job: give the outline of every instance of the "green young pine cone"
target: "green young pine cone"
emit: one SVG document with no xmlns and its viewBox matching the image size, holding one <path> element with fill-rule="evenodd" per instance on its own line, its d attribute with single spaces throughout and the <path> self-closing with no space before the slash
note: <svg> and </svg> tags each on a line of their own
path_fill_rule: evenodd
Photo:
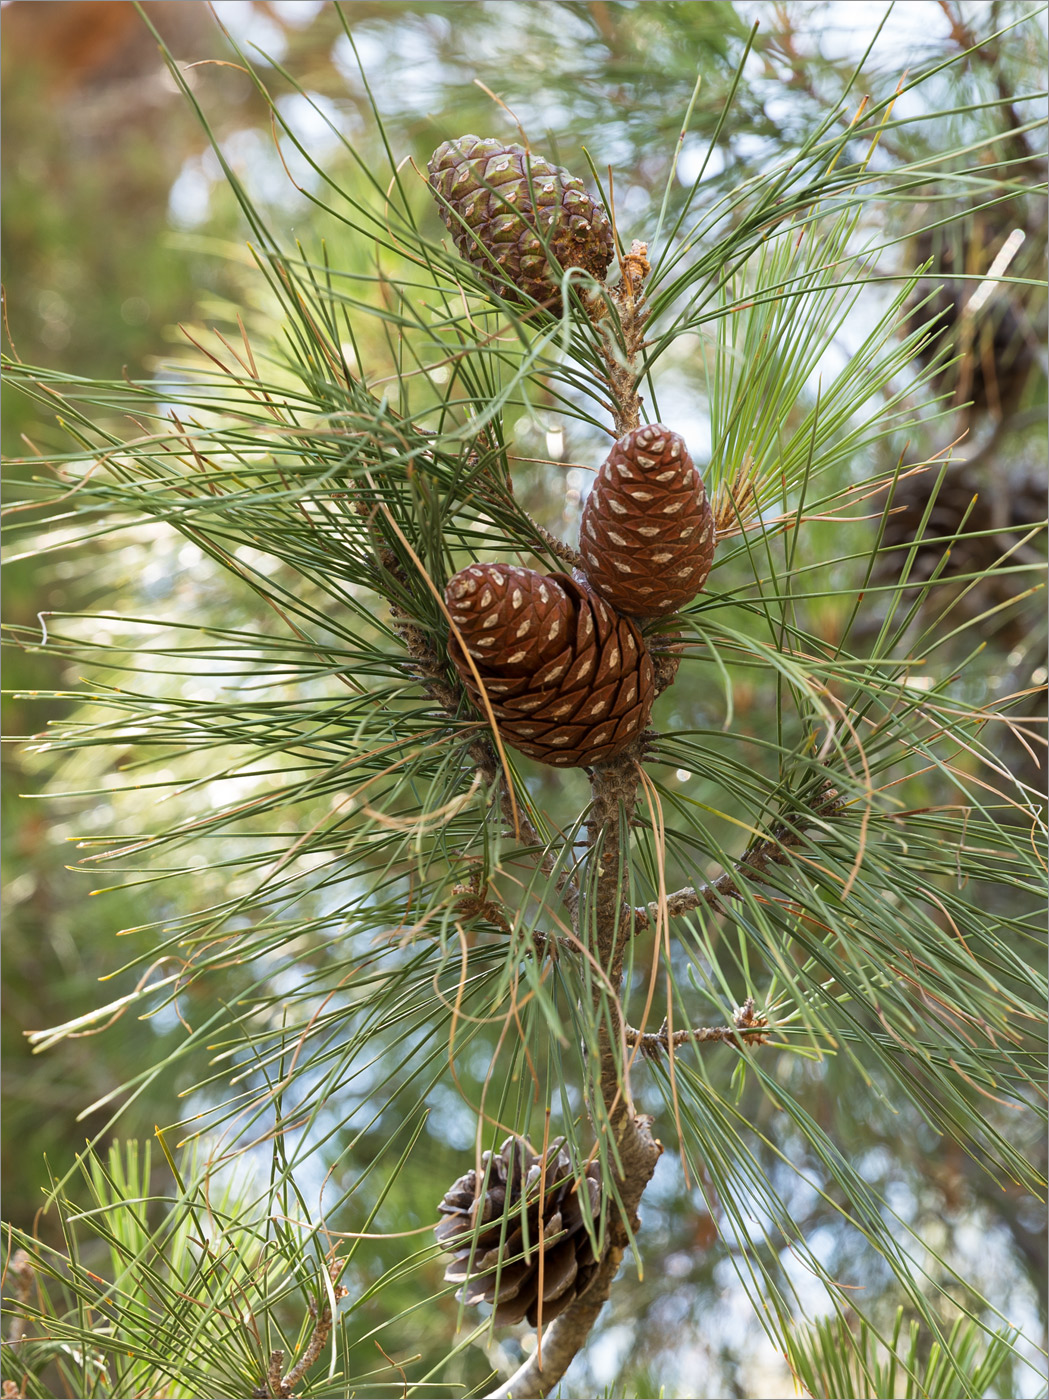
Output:
<svg viewBox="0 0 1049 1400">
<path fill-rule="evenodd" d="M 605 212 L 593 201 L 578 178 L 520 146 L 468 135 L 441 144 L 428 164 L 429 182 L 438 199 L 440 216 L 449 229 L 461 256 L 484 273 L 486 282 L 510 300 L 537 300 L 557 317 L 563 313 L 559 276 L 564 269 L 577 266 L 602 282 L 614 255 L 612 230 Z M 525 296 L 517 296 L 506 286 L 508 282 Z"/>
</svg>

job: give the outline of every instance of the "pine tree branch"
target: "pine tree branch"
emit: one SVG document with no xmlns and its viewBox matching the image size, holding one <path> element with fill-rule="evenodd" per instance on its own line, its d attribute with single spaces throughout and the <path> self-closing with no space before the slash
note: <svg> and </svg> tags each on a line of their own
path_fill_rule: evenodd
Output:
<svg viewBox="0 0 1049 1400">
<path fill-rule="evenodd" d="M 487 889 L 481 891 L 478 876 L 471 884 L 456 884 L 451 892 L 456 896 L 455 906 L 458 914 L 465 919 L 480 917 L 495 925 L 503 934 L 512 935 L 513 925 L 506 909 L 500 902 L 489 897 Z M 551 935 L 540 929 L 534 929 L 531 934 L 532 945 L 537 956 L 549 955 L 556 962 L 563 948 L 574 948 L 574 941 L 555 935 Z"/>
<path fill-rule="evenodd" d="M 253 1400 L 286 1400 L 293 1395 L 294 1388 L 318 1358 L 326 1343 L 333 1325 L 333 1315 L 330 1300 L 326 1297 L 322 1304 L 313 1299 L 308 1306 L 314 1322 L 307 1343 L 298 1359 L 286 1374 L 282 1374 L 285 1356 L 283 1349 L 274 1349 L 269 1356 L 266 1381 L 253 1392 Z M 348 1295 L 348 1288 L 334 1283 L 345 1262 L 340 1258 L 335 1258 L 329 1266 L 329 1274 L 333 1283 L 336 1302 Z"/>
<path fill-rule="evenodd" d="M 629 831 L 633 823 L 640 773 L 635 744 L 613 761 L 594 769 L 591 780 L 593 804 L 588 824 L 590 859 L 598 862 L 585 936 L 597 965 L 607 970 L 607 984 L 618 990 L 622 980 L 627 945 L 633 933 L 633 912 L 627 900 L 629 852 L 623 848 L 623 834 Z M 629 1098 L 621 1079 L 621 1066 L 616 1052 L 622 1042 L 622 1013 L 617 1000 L 607 1009 L 604 1004 L 605 991 L 604 985 L 594 988 L 596 1022 L 601 1026 L 600 1051 L 600 1090 L 611 1130 L 617 1141 L 628 1115 Z"/>
<path fill-rule="evenodd" d="M 283 1371 L 285 1352 L 279 1348 L 272 1351 L 269 1356 L 266 1379 L 265 1383 L 253 1392 L 253 1400 L 272 1400 L 285 1394 L 283 1390 Z"/>
<path fill-rule="evenodd" d="M 724 898 L 742 898 L 738 877 L 761 882 L 769 865 L 786 865 L 789 861 L 790 853 L 803 845 L 808 831 L 818 827 L 820 820 L 832 816 L 842 809 L 842 800 L 837 790 L 828 782 L 822 790 L 819 801 L 811 813 L 801 814 L 785 819 L 774 826 L 768 836 L 754 843 L 734 865 L 731 872 L 725 872 L 708 883 L 684 887 L 666 896 L 665 905 L 667 917 L 674 917 L 691 911 L 705 904 L 716 910 L 722 910 Z M 635 931 L 642 932 L 656 922 L 660 908 L 659 900 L 633 910 Z"/>
<path fill-rule="evenodd" d="M 654 643 L 655 639 L 650 639 L 648 643 L 654 670 L 655 694 L 656 698 L 674 683 L 684 654 L 684 648 L 678 635 L 662 636 L 657 647 Z"/>
<path fill-rule="evenodd" d="M 768 1017 L 756 1013 L 754 997 L 747 997 L 742 1006 L 734 1009 L 731 1026 L 686 1029 L 670 1033 L 665 1019 L 658 1032 L 646 1033 L 629 1026 L 623 1028 L 628 1047 L 637 1046 L 644 1058 L 657 1059 L 672 1046 L 678 1047 L 688 1043 L 724 1042 L 733 1044 L 742 1049 L 769 1043 Z"/>
<path fill-rule="evenodd" d="M 619 327 L 612 326 L 610 310 L 604 306 L 593 314 L 602 338 L 602 353 L 607 369 L 603 381 L 610 390 L 614 411 L 616 439 L 640 426 L 641 399 L 637 391 L 644 343 L 644 331 L 648 316 L 643 288 L 644 279 L 650 272 L 646 244 L 635 240 L 628 255 L 620 259 L 621 280 L 608 293 L 618 315 Z M 621 343 L 617 331 L 622 335 Z"/>
<path fill-rule="evenodd" d="M 582 555 L 570 546 L 561 541 L 549 531 L 529 517 L 528 518 L 533 528 L 546 544 L 553 554 L 573 569 L 584 569 L 585 563 Z"/>
<path fill-rule="evenodd" d="M 24 1316 L 22 1311 L 28 1303 L 35 1276 L 32 1262 L 26 1251 L 20 1249 L 15 1252 L 8 1266 L 7 1272 L 14 1282 L 10 1304 L 11 1318 L 5 1343 L 10 1348 L 18 1347 L 26 1337 Z"/>
</svg>

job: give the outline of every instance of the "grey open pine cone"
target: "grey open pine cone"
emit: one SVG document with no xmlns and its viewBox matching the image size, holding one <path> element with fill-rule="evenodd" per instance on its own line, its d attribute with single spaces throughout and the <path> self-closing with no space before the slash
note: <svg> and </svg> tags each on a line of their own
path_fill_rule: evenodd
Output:
<svg viewBox="0 0 1049 1400">
<path fill-rule="evenodd" d="M 555 1318 L 589 1287 L 599 1266 L 584 1222 L 587 1216 L 597 1222 L 601 1193 L 597 1163 L 590 1163 L 582 1180 L 587 1199 L 582 1202 L 563 1138 L 551 1143 L 543 1159 L 523 1138 L 509 1136 L 496 1154 L 486 1150 L 481 1161 L 488 1170 L 486 1190 L 479 1194 L 485 1177 L 472 1168 L 448 1190 L 438 1208 L 445 1217 L 435 1229 L 438 1242 L 454 1256 L 445 1271 L 445 1280 L 463 1284 L 456 1297 L 466 1304 L 493 1303 L 495 1324 L 510 1325 L 526 1320 L 535 1328 Z"/>
</svg>

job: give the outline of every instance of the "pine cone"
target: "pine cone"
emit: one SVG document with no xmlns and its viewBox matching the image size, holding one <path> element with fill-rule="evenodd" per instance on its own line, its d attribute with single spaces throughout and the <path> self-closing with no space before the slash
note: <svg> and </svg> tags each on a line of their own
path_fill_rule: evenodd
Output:
<svg viewBox="0 0 1049 1400">
<path fill-rule="evenodd" d="M 929 339 L 917 353 L 923 365 L 941 361 L 932 379 L 938 389 L 951 393 L 956 403 L 970 403 L 970 413 L 989 413 L 996 419 L 1006 418 L 1016 411 L 1037 360 L 1037 350 L 1026 322 L 1024 301 L 1019 288 L 1000 285 L 966 325 L 967 306 L 979 286 L 975 274 L 987 271 L 1012 229 L 1023 222 L 1019 209 L 1007 204 L 990 209 L 970 210 L 964 219 L 945 228 L 925 229 L 909 245 L 914 263 L 933 262 L 931 270 L 916 286 L 904 328 L 909 333 L 938 316 Z M 1009 267 L 1009 277 L 1031 272 L 1023 255 Z"/>
<path fill-rule="evenodd" d="M 681 437 L 658 423 L 633 430 L 617 442 L 599 472 L 584 506 L 579 539 L 589 581 L 599 593 L 621 611 L 639 616 L 660 616 L 674 612 L 695 597 L 710 573 L 715 545 L 715 525 L 705 490 Z"/>
<path fill-rule="evenodd" d="M 441 144 L 428 163 L 429 182 L 439 199 L 439 214 L 451 233 L 461 256 L 486 274 L 485 280 L 509 300 L 542 302 L 555 316 L 561 316 L 560 270 L 580 266 L 601 282 L 614 255 L 611 226 L 603 210 L 593 201 L 578 178 L 518 145 L 508 145 L 497 139 L 468 135 Z M 506 289 L 507 280 L 526 296 L 522 297 Z M 551 270 L 547 247 L 556 265 Z"/>
<path fill-rule="evenodd" d="M 1020 317 L 1003 294 L 995 297 L 975 315 L 966 335 L 963 331 L 964 312 L 973 288 L 950 279 L 939 286 L 927 281 L 919 282 L 914 296 L 925 301 L 919 312 L 913 312 L 906 326 L 911 329 L 935 316 L 940 317 L 929 339 L 917 353 L 924 365 L 946 356 L 951 362 L 937 369 L 933 380 L 939 389 L 952 392 L 956 401 L 971 403 L 974 412 L 990 412 L 995 418 L 1008 417 L 1015 411 L 1036 361 Z"/>
<path fill-rule="evenodd" d="M 481 675 L 502 738 L 522 752 L 554 766 L 586 766 L 612 759 L 640 734 L 647 722 L 655 695 L 652 662 L 636 624 L 614 612 L 602 599 L 567 575 L 541 575 L 529 569 L 503 564 L 474 564 L 450 579 L 445 594 L 450 612 Z M 454 634 L 448 646 L 451 658 L 475 706 L 486 715 L 477 682 Z"/>
<path fill-rule="evenodd" d="M 484 1196 L 479 1193 L 485 1178 L 472 1169 L 451 1187 L 437 1209 L 446 1217 L 435 1229 L 438 1242 L 455 1257 L 445 1270 L 445 1280 L 464 1284 L 456 1296 L 460 1301 L 472 1304 L 484 1301 L 495 1305 L 494 1321 L 498 1325 L 511 1325 L 526 1319 L 534 1327 L 553 1319 L 588 1289 L 598 1265 L 584 1222 L 586 1207 L 581 1203 L 563 1139 L 552 1143 L 546 1152 L 544 1181 L 543 1159 L 525 1140 L 511 1136 L 504 1141 L 498 1154 L 485 1151 L 482 1161 L 490 1167 Z M 597 1163 L 589 1164 L 584 1179 L 591 1219 L 597 1220 L 601 1192 Z M 542 1256 L 542 1302 L 539 1295 Z"/>
<path fill-rule="evenodd" d="M 938 581 L 927 603 L 938 614 L 947 606 L 951 581 L 956 579 L 954 604 L 961 615 L 972 620 L 1015 598 L 1022 587 L 1014 575 L 998 567 L 1023 561 L 1035 562 L 1034 552 L 1021 544 L 1022 537 L 1045 519 L 1046 471 L 1002 473 L 997 481 L 984 479 L 963 464 L 950 467 L 940 485 L 935 472 L 922 472 L 899 482 L 892 497 L 873 580 L 880 585 L 894 585 L 909 558 L 909 584 L 925 583 L 936 573 Z M 1025 611 L 1003 610 L 984 620 L 981 634 L 1013 648 L 1030 634 L 1030 617 Z M 1044 562 L 1044 544 L 1036 561 Z M 928 510 L 928 520 L 922 530 L 922 520 Z M 932 492 L 937 492 L 930 510 Z"/>
</svg>

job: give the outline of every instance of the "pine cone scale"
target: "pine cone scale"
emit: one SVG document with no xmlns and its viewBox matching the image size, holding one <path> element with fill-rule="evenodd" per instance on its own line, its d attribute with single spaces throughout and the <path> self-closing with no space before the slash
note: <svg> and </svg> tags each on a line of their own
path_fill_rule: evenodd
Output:
<svg viewBox="0 0 1049 1400">
<path fill-rule="evenodd" d="M 533 684 L 538 688 L 546 688 L 561 680 L 569 670 L 575 657 L 573 648 L 567 648 L 554 658 L 543 665 L 534 675 Z"/>
<path fill-rule="evenodd" d="M 578 1277 L 580 1267 L 574 1242 L 569 1239 L 565 1239 L 547 1251 L 544 1263 L 543 1290 L 544 1303 L 548 1303 L 561 1297 Z"/>
<path fill-rule="evenodd" d="M 543 708 L 555 702 L 561 697 L 561 692 L 555 689 L 551 689 L 537 693 L 527 692 L 519 697 L 504 702 L 499 708 L 499 712 L 510 711 L 508 718 L 513 718 L 515 714 L 531 717 L 543 717 Z"/>
</svg>

